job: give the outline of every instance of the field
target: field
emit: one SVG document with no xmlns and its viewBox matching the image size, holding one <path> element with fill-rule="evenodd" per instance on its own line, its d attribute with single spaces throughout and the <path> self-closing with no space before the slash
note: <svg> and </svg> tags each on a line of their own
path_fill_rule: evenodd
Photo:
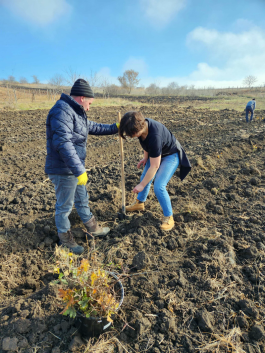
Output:
<svg viewBox="0 0 265 353">
<path fill-rule="evenodd" d="M 112 228 L 106 239 L 96 239 L 97 254 L 107 263 L 112 262 L 119 265 L 126 294 L 121 315 L 114 323 L 114 329 L 90 347 L 78 337 L 74 321 L 62 315 L 51 282 L 58 276 L 50 271 L 55 247 L 58 241 L 54 219 L 55 196 L 53 186 L 44 173 L 46 151 L 45 128 L 47 109 L 29 110 L 0 109 L 0 293 L 1 339 L 0 352 L 4 352 L 3 342 L 11 342 L 16 352 L 58 353 L 63 352 L 146 352 L 150 353 L 169 352 L 183 353 L 190 352 L 265 352 L 264 318 L 265 314 L 265 228 L 263 219 L 265 206 L 265 176 L 264 167 L 265 155 L 264 132 L 265 107 L 259 102 L 254 122 L 246 124 L 244 114 L 245 100 L 236 98 L 226 99 L 190 97 L 165 99 L 155 98 L 138 101 L 136 96 L 133 102 L 125 101 L 92 106 L 88 114 L 89 119 L 103 123 L 117 122 L 117 113 L 139 108 L 146 116 L 160 121 L 173 132 L 185 149 L 193 167 L 188 177 L 182 183 L 176 174 L 171 180 L 168 187 L 174 209 L 175 229 L 167 233 L 158 230 L 162 213 L 152 189 L 144 213 L 137 213 L 125 221 L 119 221 L 117 215 L 121 207 L 120 162 L 118 136 L 89 136 L 86 163 L 91 208 L 97 219 Z M 136 166 L 142 155 L 138 141 L 134 139 L 124 143 L 127 205 L 135 198 L 131 191 L 138 181 L 141 173 Z M 91 242 L 86 243 L 81 221 L 74 209 L 70 217 L 74 235 L 79 243 L 87 248 Z M 136 260 L 139 253 L 144 259 L 142 266 Z"/>
</svg>

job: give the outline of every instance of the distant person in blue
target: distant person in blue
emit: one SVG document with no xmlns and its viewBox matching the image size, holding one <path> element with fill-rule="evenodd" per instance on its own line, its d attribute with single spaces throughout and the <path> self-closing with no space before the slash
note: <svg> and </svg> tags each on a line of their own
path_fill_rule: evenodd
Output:
<svg viewBox="0 0 265 353">
<path fill-rule="evenodd" d="M 89 109 L 94 99 L 94 94 L 88 83 L 82 79 L 78 79 L 71 89 L 70 96 L 63 93 L 59 99 L 49 112 L 46 123 L 47 149 L 47 154 L 45 168 L 45 172 L 54 185 L 56 197 L 55 214 L 55 221 L 60 241 L 60 245 L 67 247 L 75 254 L 81 254 L 85 249 L 76 243 L 70 230 L 70 223 L 68 217 L 74 205 L 88 232 L 95 236 L 105 236 L 111 230 L 107 227 L 100 227 L 90 210 L 89 205 L 89 200 L 86 186 L 88 179 L 85 168 L 86 146 L 88 135 L 109 135 L 118 133 L 118 129 L 117 124 L 101 124 L 88 120 L 86 113 Z"/>
<path fill-rule="evenodd" d="M 154 181 L 154 191 L 163 211 L 164 217 L 160 229 L 166 231 L 170 231 L 174 226 L 173 212 L 170 198 L 166 188 L 168 183 L 180 164 L 180 179 L 183 180 L 191 170 L 191 166 L 184 150 L 173 134 L 161 123 L 149 118 L 144 118 L 141 112 L 135 111 L 130 111 L 125 114 L 121 120 L 119 130 L 120 136 L 125 139 L 127 135 L 132 138 L 137 137 L 143 149 L 143 158 L 137 163 L 137 169 L 143 165 L 144 169 L 140 179 L 140 183 L 134 187 L 133 192 L 138 194 L 135 202 L 131 205 L 126 207 L 126 210 L 130 212 L 135 211 L 143 211 L 145 202 L 147 198 L 153 179 Z"/>
<path fill-rule="evenodd" d="M 250 122 L 253 120 L 254 112 L 254 111 L 256 107 L 256 102 L 254 97 L 252 100 L 247 103 L 246 108 L 246 122 L 248 122 L 248 117 L 249 113 L 251 113 Z"/>
</svg>

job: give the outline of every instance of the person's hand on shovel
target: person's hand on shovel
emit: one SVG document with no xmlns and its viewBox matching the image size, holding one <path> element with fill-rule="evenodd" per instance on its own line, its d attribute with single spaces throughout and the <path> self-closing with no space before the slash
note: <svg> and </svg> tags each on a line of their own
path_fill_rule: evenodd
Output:
<svg viewBox="0 0 265 353">
<path fill-rule="evenodd" d="M 133 193 L 137 193 L 137 194 L 142 191 L 143 191 L 144 188 L 145 187 L 140 184 L 139 184 L 133 189 Z"/>
</svg>

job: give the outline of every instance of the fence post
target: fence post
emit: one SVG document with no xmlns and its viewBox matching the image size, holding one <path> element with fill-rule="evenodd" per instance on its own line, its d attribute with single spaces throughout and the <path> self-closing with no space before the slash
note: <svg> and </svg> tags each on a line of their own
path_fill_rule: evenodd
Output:
<svg viewBox="0 0 265 353">
<path fill-rule="evenodd" d="M 16 103 L 17 103 L 17 98 L 15 89 L 13 90 Z"/>
</svg>

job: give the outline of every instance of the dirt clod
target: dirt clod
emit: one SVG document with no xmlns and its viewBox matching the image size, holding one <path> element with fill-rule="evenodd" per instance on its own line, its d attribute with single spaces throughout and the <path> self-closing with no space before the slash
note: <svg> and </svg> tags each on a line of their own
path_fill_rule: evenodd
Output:
<svg viewBox="0 0 265 353">
<path fill-rule="evenodd" d="M 19 339 L 15 338 L 5 337 L 2 342 L 2 347 L 3 351 L 16 351 L 18 348 L 18 344 L 17 346 L 18 340 Z"/>
<path fill-rule="evenodd" d="M 253 340 L 255 341 L 259 341 L 265 337 L 265 332 L 263 326 L 259 325 L 254 325 L 251 329 L 249 333 L 249 337 Z"/>
<path fill-rule="evenodd" d="M 140 270 L 144 269 L 145 268 L 147 264 L 147 260 L 146 253 L 142 251 L 141 251 L 133 257 L 132 265 L 135 269 Z"/>
<path fill-rule="evenodd" d="M 213 327 L 214 323 L 214 319 L 211 313 L 210 313 L 205 310 L 201 310 L 196 313 L 196 317 L 198 324 L 198 325 L 203 332 L 213 332 L 214 328 Z"/>
</svg>

